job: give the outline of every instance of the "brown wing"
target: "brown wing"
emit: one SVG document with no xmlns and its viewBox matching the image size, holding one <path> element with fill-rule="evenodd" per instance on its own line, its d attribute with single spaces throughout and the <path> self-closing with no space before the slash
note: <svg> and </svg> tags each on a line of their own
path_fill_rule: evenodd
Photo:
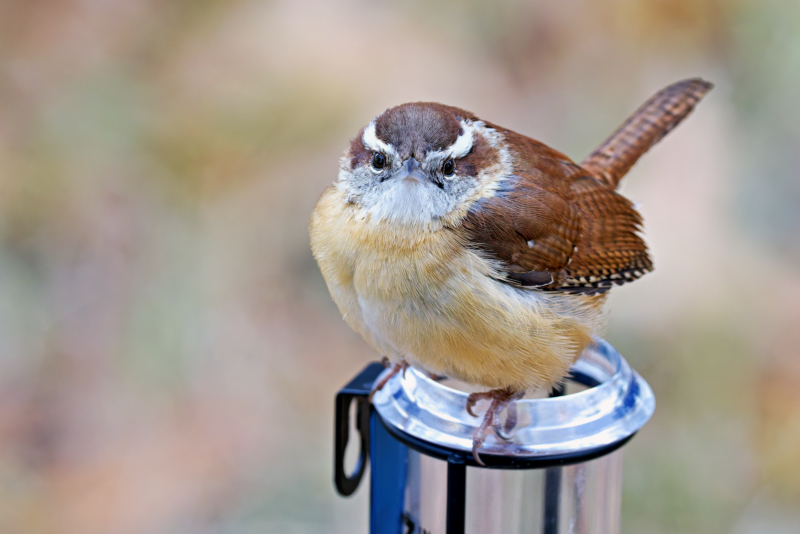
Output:
<svg viewBox="0 0 800 534">
<path fill-rule="evenodd" d="M 508 177 L 494 196 L 477 202 L 469 212 L 464 222 L 471 243 L 505 264 L 510 278 L 523 285 L 544 286 L 554 281 L 551 274 L 560 272 L 568 263 L 580 239 L 581 229 L 581 214 L 569 200 L 538 185 L 531 175 L 522 174 Z"/>
<path fill-rule="evenodd" d="M 543 289 L 583 293 L 598 293 L 606 291 L 610 286 L 632 280 L 653 269 L 644 242 L 638 234 L 642 221 L 630 202 L 563 155 L 531 139 L 507 130 L 502 130 L 515 152 L 515 174 L 502 180 L 495 196 L 475 202 L 465 219 L 464 226 L 472 244 L 506 266 L 508 282 L 518 285 L 539 287 Z"/>
<path fill-rule="evenodd" d="M 559 289 L 590 293 L 602 292 L 613 285 L 618 285 L 637 279 L 653 269 L 646 245 L 640 234 L 643 220 L 630 201 L 588 174 L 572 182 L 571 187 L 575 193 L 575 201 L 582 215 L 583 227 L 580 244 L 572 258 Z"/>
</svg>

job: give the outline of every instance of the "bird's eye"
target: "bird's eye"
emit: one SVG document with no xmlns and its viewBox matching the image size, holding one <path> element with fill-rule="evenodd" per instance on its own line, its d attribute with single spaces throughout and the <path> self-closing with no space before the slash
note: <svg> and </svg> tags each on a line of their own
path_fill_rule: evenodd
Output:
<svg viewBox="0 0 800 534">
<path fill-rule="evenodd" d="M 373 156 L 372 161 L 372 167 L 376 170 L 382 170 L 386 165 L 386 159 L 384 155 L 377 151 Z"/>
<path fill-rule="evenodd" d="M 455 171 L 455 164 L 453 160 L 449 159 L 444 162 L 443 169 L 443 171 L 444 175 L 449 177 L 453 175 Z"/>
</svg>

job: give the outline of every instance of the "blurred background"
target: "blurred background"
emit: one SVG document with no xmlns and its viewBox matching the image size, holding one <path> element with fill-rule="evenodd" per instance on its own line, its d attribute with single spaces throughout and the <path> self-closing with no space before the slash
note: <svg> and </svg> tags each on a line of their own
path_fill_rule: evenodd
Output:
<svg viewBox="0 0 800 534">
<path fill-rule="evenodd" d="M 341 320 L 309 251 L 306 221 L 321 191 L 336 178 L 339 154 L 362 125 L 387 108 L 406 101 L 431 100 L 455 105 L 543 141 L 580 161 L 653 92 L 679 79 L 699 75 L 717 84 L 693 115 L 632 169 L 623 192 L 641 205 L 657 271 L 612 293 L 608 338 L 651 384 L 659 401 L 655 417 L 626 448 L 623 530 L 630 533 L 795 533 L 800 522 L 800 357 L 800 3 L 769 0 L 466 1 L 86 0 L 0 2 L 0 532 L 29 534 L 366 533 L 367 487 L 348 500 L 336 496 L 332 483 L 332 417 L 334 392 L 376 355 Z"/>
</svg>

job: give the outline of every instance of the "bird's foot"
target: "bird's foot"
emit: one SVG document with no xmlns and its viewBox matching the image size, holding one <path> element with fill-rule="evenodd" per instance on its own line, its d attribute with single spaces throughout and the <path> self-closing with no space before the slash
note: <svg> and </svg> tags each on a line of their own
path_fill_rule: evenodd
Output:
<svg viewBox="0 0 800 534">
<path fill-rule="evenodd" d="M 385 386 L 391 378 L 400 372 L 402 372 L 404 378 L 406 370 L 410 365 L 404 361 L 393 365 L 385 355 L 382 359 L 382 364 L 386 367 L 391 369 L 389 373 L 379 379 L 373 386 L 368 398 L 369 402 L 372 402 L 373 396 Z"/>
<path fill-rule="evenodd" d="M 486 466 L 479 456 L 478 451 L 484 443 L 491 427 L 498 437 L 507 441 L 511 438 L 510 433 L 516 425 L 517 419 L 516 401 L 524 396 L 524 392 L 507 388 L 505 389 L 496 389 L 485 392 L 472 393 L 468 397 L 466 405 L 467 412 L 474 417 L 478 416 L 472 411 L 476 403 L 481 400 L 491 400 L 490 405 L 481 424 L 473 436 L 473 442 L 472 453 L 475 460 L 480 466 Z M 505 424 L 501 424 L 500 413 L 508 406 Z"/>
</svg>

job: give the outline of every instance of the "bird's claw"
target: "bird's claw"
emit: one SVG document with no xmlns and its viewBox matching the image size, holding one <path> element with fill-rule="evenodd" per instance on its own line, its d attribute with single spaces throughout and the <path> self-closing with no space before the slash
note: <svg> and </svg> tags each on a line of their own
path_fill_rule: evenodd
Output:
<svg viewBox="0 0 800 534">
<path fill-rule="evenodd" d="M 371 403 L 375 394 L 383 388 L 390 379 L 400 372 L 402 372 L 403 378 L 405 378 L 405 372 L 409 365 L 407 362 L 403 361 L 391 366 L 391 370 L 384 376 L 375 383 L 368 397 L 368 401 Z M 383 356 L 382 361 L 385 367 L 389 368 L 391 365 L 387 357 Z"/>
<path fill-rule="evenodd" d="M 506 441 L 510 441 L 517 424 L 517 406 L 515 401 L 521 398 L 524 394 L 520 393 L 512 396 L 507 405 L 506 410 L 506 422 L 501 426 L 499 419 L 499 414 L 502 408 L 498 412 L 498 416 L 495 420 L 494 427 L 495 434 L 502 439 Z"/>
<path fill-rule="evenodd" d="M 475 392 L 470 394 L 467 399 L 466 404 L 466 410 L 472 417 L 477 417 L 476 413 L 472 410 L 479 400 L 490 400 L 494 399 L 494 392 L 502 390 L 492 390 L 487 392 Z"/>
<path fill-rule="evenodd" d="M 472 453 L 475 460 L 480 466 L 485 466 L 478 453 L 479 450 L 484 443 L 490 427 L 500 439 L 508 441 L 512 438 L 511 433 L 516 425 L 517 419 L 516 405 L 512 402 L 519 399 L 524 395 L 524 392 L 519 392 L 508 389 L 499 389 L 486 392 L 469 394 L 466 404 L 466 409 L 469 414 L 476 417 L 473 408 L 479 400 L 490 399 L 491 403 L 481 424 L 473 435 L 473 442 Z M 508 406 L 507 418 L 505 424 L 501 424 L 499 417 L 505 407 Z"/>
<path fill-rule="evenodd" d="M 473 417 L 477 417 L 477 414 L 474 413 L 472 409 L 477 401 L 475 399 L 474 400 L 472 395 L 470 395 L 467 400 L 465 408 L 469 415 Z"/>
<path fill-rule="evenodd" d="M 478 451 L 483 444 L 486 437 L 481 437 L 479 438 L 473 438 L 472 456 L 477 464 L 483 467 L 487 466 L 480 458 Z"/>
<path fill-rule="evenodd" d="M 499 421 L 495 421 L 493 427 L 494 431 L 497 436 L 505 441 L 511 441 L 513 436 L 513 432 L 507 431 L 500 425 Z"/>
</svg>

